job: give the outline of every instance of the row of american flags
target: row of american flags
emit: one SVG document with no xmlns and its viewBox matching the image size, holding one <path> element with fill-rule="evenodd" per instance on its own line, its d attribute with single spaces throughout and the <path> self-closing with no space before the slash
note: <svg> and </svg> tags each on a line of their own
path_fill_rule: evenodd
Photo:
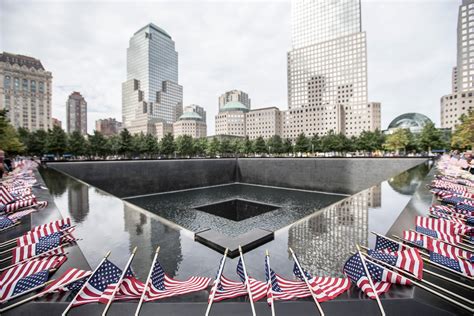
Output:
<svg viewBox="0 0 474 316">
<path fill-rule="evenodd" d="M 255 315 L 254 302 L 265 299 L 275 316 L 277 301 L 312 298 L 320 314 L 324 314 L 323 302 L 334 299 L 354 286 L 360 289 L 368 298 L 377 300 L 383 313 L 383 309 L 379 296 L 389 291 L 392 285 L 418 286 L 470 312 L 474 312 L 470 299 L 442 288 L 424 279 L 424 274 L 446 278 L 433 272 L 431 266 L 439 267 L 452 274 L 456 285 L 472 289 L 474 252 L 473 241 L 474 181 L 440 173 L 431 183 L 430 188 L 438 201 L 430 207 L 425 217 L 417 216 L 414 220 L 414 229 L 405 230 L 402 236 L 389 237 L 377 234 L 374 249 L 359 248 L 344 264 L 342 270 L 345 277 L 316 276 L 305 270 L 294 253 L 289 249 L 294 261 L 292 278 L 281 276 L 271 266 L 271 258 L 268 252 L 262 258 L 262 266 L 265 272 L 265 280 L 260 280 L 248 275 L 242 250 L 235 271 L 235 276 L 223 274 L 228 252 L 220 260 L 215 278 L 193 276 L 183 281 L 172 278 L 166 274 L 158 259 L 159 246 L 155 254 L 145 282 L 138 279 L 131 266 L 136 250 L 135 248 L 124 267 L 114 264 L 107 253 L 93 272 L 71 267 L 54 280 L 49 280 L 67 259 L 66 247 L 78 240 L 74 235 L 75 228 L 68 217 L 35 227 L 25 234 L 0 246 L 3 254 L 9 255 L 10 265 L 2 270 L 0 277 L 0 303 L 4 304 L 28 293 L 38 292 L 33 296 L 0 309 L 0 313 L 27 301 L 55 293 L 70 293 L 72 298 L 63 316 L 72 308 L 91 303 L 105 304 L 104 315 L 113 301 L 138 301 L 136 316 L 144 303 L 205 290 L 209 292 L 207 315 L 211 313 L 213 303 L 244 296 L 249 298 L 252 313 Z M 24 162 L 17 173 L 7 179 L 6 185 L 2 182 L 1 200 L 3 205 L 22 198 L 21 194 L 32 195 L 31 187 L 36 183 L 32 170 L 35 164 Z M 38 204 L 33 208 L 19 208 L 15 211 L 5 212 L 4 217 L 26 216 L 38 210 Z"/>
</svg>

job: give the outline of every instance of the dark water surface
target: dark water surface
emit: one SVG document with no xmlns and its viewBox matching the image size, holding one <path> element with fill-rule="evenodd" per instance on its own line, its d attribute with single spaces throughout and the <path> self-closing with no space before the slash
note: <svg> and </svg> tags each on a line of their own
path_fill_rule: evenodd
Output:
<svg viewBox="0 0 474 316">
<path fill-rule="evenodd" d="M 138 251 L 132 266 L 141 279 L 145 280 L 157 245 L 161 246 L 159 259 L 169 276 L 184 279 L 192 275 L 215 276 L 221 255 L 194 240 L 191 230 L 200 228 L 208 224 L 203 212 L 195 212 L 182 217 L 183 212 L 167 209 L 168 205 L 176 208 L 206 204 L 206 201 L 221 200 L 233 195 L 252 200 L 263 201 L 282 206 L 282 208 L 229 225 L 225 229 L 232 227 L 237 231 L 246 227 L 238 223 L 254 224 L 276 230 L 274 240 L 245 254 L 248 274 L 264 281 L 264 249 L 270 250 L 272 269 L 284 276 L 291 276 L 293 263 L 287 247 L 295 249 L 304 268 L 314 274 L 340 276 L 343 263 L 355 249 L 355 244 L 373 245 L 374 238 L 370 231 L 375 231 L 384 234 L 390 229 L 422 180 L 429 171 L 428 164 L 422 164 L 400 175 L 350 197 L 286 190 L 278 190 L 239 184 L 210 189 L 189 191 L 181 199 L 171 194 L 150 196 L 130 201 L 153 210 L 148 211 L 51 169 L 42 169 L 41 173 L 63 217 L 70 217 L 77 226 L 76 235 L 82 239 L 78 243 L 91 267 L 95 267 L 108 250 L 112 251 L 110 259 L 118 265 L 123 267 L 133 247 L 138 246 Z M 237 259 L 228 259 L 224 272 L 227 276 L 234 278 Z M 176 299 L 206 301 L 207 295 L 201 293 Z M 185 229 L 171 223 L 180 222 Z M 254 222 L 254 218 L 259 218 L 258 223 Z"/>
</svg>

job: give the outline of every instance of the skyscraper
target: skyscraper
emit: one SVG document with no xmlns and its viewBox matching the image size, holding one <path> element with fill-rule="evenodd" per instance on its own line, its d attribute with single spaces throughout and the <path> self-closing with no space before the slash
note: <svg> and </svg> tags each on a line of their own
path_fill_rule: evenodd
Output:
<svg viewBox="0 0 474 316">
<path fill-rule="evenodd" d="M 45 70 L 40 60 L 27 56 L 8 53 L 5 52 L 0 55 L 0 110 L 4 109 L 8 111 L 7 116 L 11 123 L 15 128 L 22 127 L 32 131 L 40 129 L 45 130 L 52 128 L 51 98 L 52 94 L 52 76 L 51 72 Z"/>
<path fill-rule="evenodd" d="M 166 31 L 151 23 L 140 29 L 131 37 L 127 51 L 127 81 L 122 84 L 122 111 L 124 127 L 137 132 L 150 133 L 149 125 L 158 122 L 174 123 L 182 113 L 182 87 L 178 83 L 178 54 L 175 49 L 175 43 Z"/>
<path fill-rule="evenodd" d="M 295 139 L 301 133 L 311 136 L 315 134 L 323 135 L 332 130 L 337 133 L 342 133 L 348 136 L 357 135 L 366 130 L 373 130 L 381 127 L 375 122 L 380 122 L 380 117 L 374 117 L 373 108 L 368 104 L 367 87 L 367 60 L 366 35 L 361 28 L 361 13 L 360 0 L 299 0 L 292 2 L 292 49 L 288 54 L 288 102 L 289 110 L 284 113 L 282 131 L 284 137 Z"/>
<path fill-rule="evenodd" d="M 79 131 L 83 135 L 87 135 L 87 103 L 84 98 L 80 93 L 75 91 L 69 95 L 68 99 L 66 103 L 66 110 L 67 132 L 71 133 L 75 131 Z"/>
<path fill-rule="evenodd" d="M 463 0 L 458 12 L 457 33 L 457 64 L 452 71 L 452 93 L 441 97 L 441 128 L 449 128 L 454 130 L 456 125 L 460 123 L 459 119 L 462 114 L 467 114 L 470 109 L 474 109 L 474 39 L 474 0 Z"/>
</svg>

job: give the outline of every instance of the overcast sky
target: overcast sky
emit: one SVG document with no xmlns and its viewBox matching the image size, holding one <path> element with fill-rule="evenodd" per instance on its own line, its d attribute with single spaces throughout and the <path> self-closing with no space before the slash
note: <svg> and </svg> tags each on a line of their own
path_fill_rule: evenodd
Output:
<svg viewBox="0 0 474 316">
<path fill-rule="evenodd" d="M 253 108 L 276 106 L 287 110 L 287 75 L 286 54 L 290 47 L 290 1 L 46 1 L 0 0 L 0 50 L 39 58 L 47 70 L 53 73 L 53 117 L 60 118 L 65 129 L 65 102 L 71 91 L 81 91 L 88 103 L 88 131 L 92 132 L 98 118 L 115 117 L 121 121 L 121 84 L 126 78 L 126 49 L 132 33 L 151 21 L 166 30 L 174 39 L 179 56 L 179 82 L 184 88 L 184 104 L 199 104 L 207 110 L 208 135 L 214 134 L 214 117 L 217 112 L 217 100 L 219 95 L 228 90 L 239 89 L 249 93 Z M 456 63 L 456 35 L 457 11 L 461 0 L 362 0 L 362 28 L 367 32 L 369 101 L 382 101 L 382 126 L 384 130 L 393 118 L 405 112 L 421 112 L 439 124 L 440 97 L 451 92 L 451 69 Z"/>
</svg>

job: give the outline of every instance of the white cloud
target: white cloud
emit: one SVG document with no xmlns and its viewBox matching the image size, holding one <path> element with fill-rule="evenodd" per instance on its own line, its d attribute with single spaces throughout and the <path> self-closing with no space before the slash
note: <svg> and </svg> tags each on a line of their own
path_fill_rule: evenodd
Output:
<svg viewBox="0 0 474 316">
<path fill-rule="evenodd" d="M 88 103 L 88 130 L 92 131 L 96 119 L 112 116 L 121 119 L 121 84 L 126 78 L 126 50 L 129 38 L 143 25 L 152 22 L 165 29 L 174 39 L 179 56 L 179 83 L 184 86 L 184 104 L 194 103 L 204 106 L 208 113 L 208 133 L 213 134 L 218 95 L 230 89 L 240 89 L 249 93 L 253 107 L 276 106 L 287 109 L 286 54 L 290 47 L 290 1 L 182 1 L 178 2 L 156 1 L 135 2 L 115 1 L 46 1 L 0 0 L 0 46 L 2 50 L 28 55 L 41 59 L 44 66 L 53 73 L 53 115 L 65 122 L 65 101 L 72 91 L 81 91 Z M 455 62 L 457 1 L 363 1 L 363 29 L 368 33 L 369 77 L 369 100 L 382 102 L 383 128 L 396 116 L 404 112 L 419 111 L 439 122 L 439 98 L 450 91 L 451 68 Z"/>
</svg>

